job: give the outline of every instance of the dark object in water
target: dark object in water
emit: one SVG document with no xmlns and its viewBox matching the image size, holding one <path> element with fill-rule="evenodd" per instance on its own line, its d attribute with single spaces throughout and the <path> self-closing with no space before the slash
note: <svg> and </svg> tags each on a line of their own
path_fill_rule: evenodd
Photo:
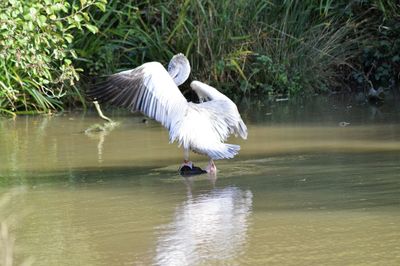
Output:
<svg viewBox="0 0 400 266">
<path fill-rule="evenodd" d="M 185 165 L 179 169 L 180 175 L 184 176 L 185 177 L 194 175 L 198 175 L 202 174 L 207 173 L 207 172 L 199 167 L 197 167 L 193 165 L 191 169 L 190 167 Z"/>
<path fill-rule="evenodd" d="M 381 87 L 376 90 L 374 88 L 370 88 L 370 89 L 367 94 L 367 98 L 369 102 L 373 103 L 377 103 L 385 101 L 384 100 L 385 94 L 384 96 L 384 91 Z"/>
</svg>

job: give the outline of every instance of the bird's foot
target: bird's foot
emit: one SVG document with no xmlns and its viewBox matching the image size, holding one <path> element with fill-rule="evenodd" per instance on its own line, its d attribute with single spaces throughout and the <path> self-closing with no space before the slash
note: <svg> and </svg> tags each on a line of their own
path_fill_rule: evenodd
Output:
<svg viewBox="0 0 400 266">
<path fill-rule="evenodd" d="M 210 160 L 209 163 L 206 168 L 206 172 L 210 174 L 215 174 L 217 173 L 217 169 L 214 162 L 212 161 L 214 160 Z"/>
</svg>

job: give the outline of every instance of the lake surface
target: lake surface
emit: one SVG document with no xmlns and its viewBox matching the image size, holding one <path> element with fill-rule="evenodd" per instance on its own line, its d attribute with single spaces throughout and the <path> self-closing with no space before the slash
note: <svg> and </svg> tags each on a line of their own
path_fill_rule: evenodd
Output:
<svg viewBox="0 0 400 266">
<path fill-rule="evenodd" d="M 113 131 L 84 133 L 85 129 L 94 124 L 103 122 L 92 113 L 75 112 L 52 116 L 19 117 L 15 120 L 0 118 L 0 220 L 2 227 L 0 238 L 0 261 L 13 258 L 17 266 L 23 263 L 38 265 L 400 265 L 400 111 L 396 103 L 386 103 L 381 106 L 353 103 L 344 99 L 314 99 L 295 102 L 260 102 L 243 103 L 240 109 L 249 129 L 248 141 L 232 138 L 229 142 L 240 144 L 242 149 L 236 159 L 217 161 L 218 173 L 217 178 L 206 175 L 184 178 L 176 173 L 184 153 L 174 144 L 169 144 L 167 131 L 154 121 L 143 122 L 143 116 L 108 110 L 104 112 L 121 123 Z M 207 158 L 191 154 L 195 164 L 203 167 L 207 165 Z"/>
</svg>

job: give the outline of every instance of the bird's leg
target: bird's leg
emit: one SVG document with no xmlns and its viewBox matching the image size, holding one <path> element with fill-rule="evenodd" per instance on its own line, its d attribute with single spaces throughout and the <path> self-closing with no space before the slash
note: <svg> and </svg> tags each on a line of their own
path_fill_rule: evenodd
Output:
<svg viewBox="0 0 400 266">
<path fill-rule="evenodd" d="M 192 169 L 193 168 L 193 164 L 189 159 L 189 149 L 186 149 L 185 147 L 184 152 L 184 161 L 180 167 L 180 169 L 185 166 L 187 166 Z"/>
<path fill-rule="evenodd" d="M 211 158 L 208 165 L 206 168 L 206 172 L 210 174 L 215 174 L 217 173 L 217 169 L 213 160 Z"/>
</svg>

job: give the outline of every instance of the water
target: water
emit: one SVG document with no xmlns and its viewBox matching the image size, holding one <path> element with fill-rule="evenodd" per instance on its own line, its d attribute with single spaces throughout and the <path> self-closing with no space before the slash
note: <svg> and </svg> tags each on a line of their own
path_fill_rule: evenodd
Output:
<svg viewBox="0 0 400 266">
<path fill-rule="evenodd" d="M 167 132 L 155 122 L 142 123 L 142 117 L 116 112 L 111 115 L 122 124 L 111 132 L 86 135 L 82 131 L 93 124 L 101 122 L 95 115 L 75 113 L 48 117 L 19 117 L 15 120 L 0 119 L 0 221 L 9 227 L 0 235 L 0 259 L 5 260 L 5 247 L 13 247 L 12 255 L 17 265 L 26 262 L 35 265 L 398 265 L 400 261 L 400 114 L 398 107 L 387 104 L 379 106 L 341 104 L 325 99 L 306 103 L 253 104 L 251 109 L 242 107 L 244 117 L 249 127 L 249 138 L 246 142 L 232 137 L 231 142 L 241 144 L 242 150 L 235 159 L 216 162 L 219 171 L 216 179 L 205 175 L 185 179 L 176 173 L 182 158 L 182 151 L 174 144 L 169 146 Z M 191 155 L 196 165 L 205 166 L 208 159 L 198 155 Z M 342 122 L 351 123 L 344 127 Z"/>
</svg>

